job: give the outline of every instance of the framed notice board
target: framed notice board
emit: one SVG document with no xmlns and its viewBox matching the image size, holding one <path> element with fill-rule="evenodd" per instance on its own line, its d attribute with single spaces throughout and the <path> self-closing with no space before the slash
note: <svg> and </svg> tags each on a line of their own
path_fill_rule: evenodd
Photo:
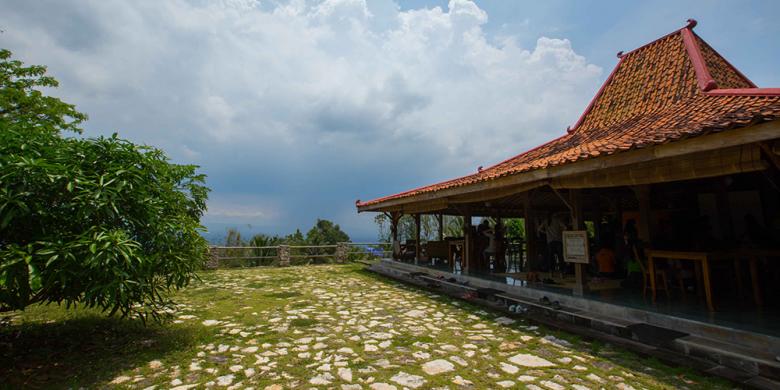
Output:
<svg viewBox="0 0 780 390">
<path fill-rule="evenodd" d="M 587 231 L 583 230 L 579 230 L 575 231 L 563 231 L 563 256 L 565 261 L 571 263 L 578 263 L 589 264 L 589 255 Z"/>
</svg>

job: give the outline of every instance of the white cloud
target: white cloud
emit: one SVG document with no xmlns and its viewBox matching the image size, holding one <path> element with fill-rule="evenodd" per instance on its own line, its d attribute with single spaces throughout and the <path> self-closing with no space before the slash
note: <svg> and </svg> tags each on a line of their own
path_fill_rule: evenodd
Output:
<svg viewBox="0 0 780 390">
<path fill-rule="evenodd" d="M 77 4 L 22 2 L 0 16 L 0 46 L 8 47 L 27 63 L 45 63 L 62 83 L 59 93 L 92 116 L 89 128 L 109 132 L 120 129 L 123 136 L 163 147 L 179 161 L 197 160 L 211 176 L 216 195 L 243 192 L 269 193 L 277 198 L 322 209 L 334 216 L 353 208 L 354 198 L 380 195 L 475 170 L 478 165 L 489 165 L 561 134 L 577 118 L 597 86 L 602 70 L 576 53 L 568 40 L 540 37 L 533 48 L 519 47 L 513 36 L 491 37 L 483 29 L 490 16 L 471 1 L 451 0 L 447 8 L 423 8 L 404 11 L 388 0 L 368 5 L 362 0 L 293 1 L 281 4 L 251 1 L 202 2 L 198 1 L 131 2 L 95 1 Z M 304 218 L 289 211 L 288 220 Z M 242 211 L 261 217 L 250 208 Z"/>
</svg>

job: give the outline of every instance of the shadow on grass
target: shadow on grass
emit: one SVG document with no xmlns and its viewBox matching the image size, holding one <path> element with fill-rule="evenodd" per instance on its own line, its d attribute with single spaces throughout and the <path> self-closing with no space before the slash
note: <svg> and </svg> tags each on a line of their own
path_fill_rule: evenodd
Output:
<svg viewBox="0 0 780 390">
<path fill-rule="evenodd" d="M 103 387 L 99 384 L 109 382 L 122 371 L 144 366 L 151 360 L 164 358 L 168 354 L 181 350 L 189 349 L 203 337 L 203 330 L 197 327 L 189 328 L 175 326 L 151 324 L 145 327 L 140 321 L 114 318 L 90 314 L 78 318 L 46 323 L 29 323 L 0 326 L 0 388 L 62 388 L 83 386 L 88 388 Z"/>
</svg>

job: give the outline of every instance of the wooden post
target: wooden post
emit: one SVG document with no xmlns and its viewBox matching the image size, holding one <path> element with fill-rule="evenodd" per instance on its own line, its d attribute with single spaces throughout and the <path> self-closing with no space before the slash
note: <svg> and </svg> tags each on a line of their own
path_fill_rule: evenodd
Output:
<svg viewBox="0 0 780 390">
<path fill-rule="evenodd" d="M 471 215 L 469 211 L 463 215 L 464 221 L 463 225 L 464 233 L 464 241 L 462 257 L 462 270 L 464 273 L 470 270 L 471 264 L 471 257 L 472 246 L 473 246 L 471 242 L 472 238 L 471 230 L 472 224 Z"/>
<path fill-rule="evenodd" d="M 717 214 L 719 229 L 719 234 L 723 240 L 729 241 L 734 238 L 733 223 L 731 216 L 730 204 L 728 200 L 728 194 L 726 186 L 721 178 L 717 183 L 716 203 L 718 211 L 718 216 Z"/>
<path fill-rule="evenodd" d="M 401 212 L 390 212 L 391 224 L 392 246 L 392 255 L 393 259 L 397 259 L 401 256 L 397 251 L 400 247 L 398 240 L 398 224 L 400 220 L 401 216 Z"/>
<path fill-rule="evenodd" d="M 581 193 L 579 189 L 569 189 L 569 202 L 571 206 L 571 222 L 573 230 L 584 230 L 584 221 L 582 208 Z M 587 286 L 585 280 L 585 275 L 584 264 L 579 263 L 575 263 L 575 286 L 573 292 L 574 296 L 582 296 L 587 289 Z"/>
<path fill-rule="evenodd" d="M 646 246 L 649 245 L 651 239 L 650 226 L 650 189 L 649 185 L 640 185 L 632 188 L 634 191 L 639 204 L 639 221 L 637 221 L 638 235 L 641 240 Z"/>
<path fill-rule="evenodd" d="M 415 249 L 415 255 L 414 264 L 416 265 L 418 264 L 421 253 L 421 216 L 419 213 L 414 215 L 415 221 L 416 230 L 415 232 L 416 236 Z"/>
<path fill-rule="evenodd" d="M 531 207 L 531 196 L 530 192 L 526 192 L 523 201 L 525 233 L 526 235 L 526 255 L 528 268 L 525 272 L 530 272 L 534 271 L 538 255 L 535 238 L 536 236 L 536 226 L 534 216 Z"/>
<path fill-rule="evenodd" d="M 504 228 L 502 218 L 498 215 L 494 229 L 495 249 L 495 260 L 497 267 L 496 271 L 501 273 L 508 272 L 507 267 L 506 251 L 506 247 L 504 244 Z"/>
<path fill-rule="evenodd" d="M 444 238 L 444 231 L 443 214 L 439 213 L 441 214 L 438 214 L 438 234 L 439 232 L 438 240 L 443 242 Z"/>
</svg>

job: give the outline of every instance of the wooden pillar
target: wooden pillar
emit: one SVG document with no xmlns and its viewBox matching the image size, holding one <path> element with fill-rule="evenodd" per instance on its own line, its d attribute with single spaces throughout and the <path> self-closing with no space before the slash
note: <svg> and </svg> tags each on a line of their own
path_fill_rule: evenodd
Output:
<svg viewBox="0 0 780 390">
<path fill-rule="evenodd" d="M 730 204 L 728 200 L 728 194 L 726 186 L 722 179 L 718 179 L 716 199 L 716 203 L 718 211 L 717 222 L 719 226 L 719 234 L 722 239 L 728 241 L 734 238 L 733 222 L 731 216 L 731 211 Z"/>
<path fill-rule="evenodd" d="M 496 223 L 494 228 L 495 249 L 495 253 L 497 268 L 496 272 L 507 272 L 506 246 L 504 244 L 504 228 L 502 219 L 499 215 L 496 219 Z"/>
<path fill-rule="evenodd" d="M 443 214 L 439 213 L 441 214 L 438 214 L 438 238 L 439 242 L 444 240 L 444 231 Z"/>
<path fill-rule="evenodd" d="M 571 206 L 571 224 L 573 230 L 584 230 L 584 219 L 583 215 L 581 193 L 579 189 L 571 189 L 569 192 L 569 203 Z M 575 286 L 573 292 L 574 296 L 582 296 L 587 289 L 585 278 L 585 264 L 575 263 Z"/>
<path fill-rule="evenodd" d="M 471 230 L 472 224 L 472 215 L 468 212 L 463 215 L 464 221 L 463 225 L 464 233 L 464 244 L 462 258 L 462 270 L 464 273 L 470 270 L 471 266 L 472 258 L 471 252 L 473 247 Z"/>
<path fill-rule="evenodd" d="M 649 244 L 651 239 L 650 224 L 650 189 L 649 185 L 639 185 L 632 188 L 634 191 L 638 201 L 639 207 L 639 221 L 637 221 L 638 235 L 641 240 L 645 245 L 646 248 Z"/>
<path fill-rule="evenodd" d="M 415 256 L 414 263 L 416 266 L 419 262 L 421 251 L 421 216 L 419 213 L 414 215 L 415 221 L 415 228 L 416 226 L 415 232 L 416 236 L 415 249 Z"/>
<path fill-rule="evenodd" d="M 397 250 L 400 248 L 400 244 L 398 241 L 398 224 L 400 220 L 401 216 L 401 212 L 391 212 L 390 215 L 391 220 L 392 252 L 393 252 L 392 256 L 394 259 L 398 259 L 400 255 Z"/>
<path fill-rule="evenodd" d="M 531 206 L 531 193 L 526 193 L 523 200 L 524 217 L 524 221 L 526 237 L 526 249 L 527 267 L 526 271 L 530 272 L 534 271 L 538 256 L 538 250 L 536 244 L 536 223 Z"/>
<path fill-rule="evenodd" d="M 601 227 L 601 222 L 603 217 L 601 203 L 601 197 L 597 194 L 594 198 L 594 204 L 593 202 L 594 212 L 594 218 L 595 238 L 597 243 L 601 243 L 605 241 L 604 240 L 603 233 Z"/>
</svg>

